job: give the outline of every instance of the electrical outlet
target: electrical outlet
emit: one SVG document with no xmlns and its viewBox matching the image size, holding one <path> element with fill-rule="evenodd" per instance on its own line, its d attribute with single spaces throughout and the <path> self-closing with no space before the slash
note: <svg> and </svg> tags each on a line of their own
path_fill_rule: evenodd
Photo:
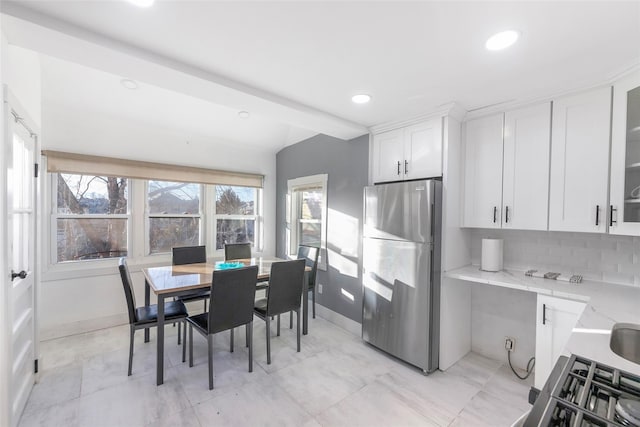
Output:
<svg viewBox="0 0 640 427">
<path fill-rule="evenodd" d="M 318 293 L 321 294 L 323 293 L 323 285 L 319 283 L 318 286 Z"/>
<path fill-rule="evenodd" d="M 505 349 L 510 352 L 514 351 L 515 345 L 515 338 L 509 337 L 505 337 Z"/>
</svg>

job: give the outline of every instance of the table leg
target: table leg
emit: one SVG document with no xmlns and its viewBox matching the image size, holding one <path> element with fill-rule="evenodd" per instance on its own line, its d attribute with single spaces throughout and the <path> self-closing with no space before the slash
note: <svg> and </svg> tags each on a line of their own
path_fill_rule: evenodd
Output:
<svg viewBox="0 0 640 427">
<path fill-rule="evenodd" d="M 302 309 L 303 319 L 303 323 L 302 321 L 303 326 L 302 331 L 304 335 L 308 335 L 308 290 L 309 292 L 308 283 L 308 278 L 309 272 L 305 271 L 305 275 L 303 289 L 303 305 Z"/>
<path fill-rule="evenodd" d="M 149 307 L 150 303 L 150 286 L 147 280 L 145 278 L 145 306 Z M 149 342 L 149 328 L 145 328 L 144 331 L 144 343 Z"/>
<path fill-rule="evenodd" d="M 161 293 L 156 297 L 158 298 L 157 307 L 157 385 L 162 385 L 163 383 L 164 353 L 164 323 L 165 318 L 164 307 L 164 297 Z"/>
</svg>

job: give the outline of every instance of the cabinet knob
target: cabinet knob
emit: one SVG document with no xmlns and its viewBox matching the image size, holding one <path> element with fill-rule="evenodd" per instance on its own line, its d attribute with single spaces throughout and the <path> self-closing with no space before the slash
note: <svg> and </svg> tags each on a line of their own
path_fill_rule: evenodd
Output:
<svg viewBox="0 0 640 427">
<path fill-rule="evenodd" d="M 405 168 L 404 166 L 405 171 L 404 172 L 406 176 L 408 173 L 408 162 L 406 159 L 404 162 L 405 164 Z"/>
<path fill-rule="evenodd" d="M 401 163 L 399 160 L 397 163 L 397 175 L 400 175 L 400 169 Z"/>
<path fill-rule="evenodd" d="M 505 223 L 508 223 L 509 221 L 509 208 L 507 205 L 505 208 Z"/>
<path fill-rule="evenodd" d="M 547 324 L 546 323 L 546 304 L 543 304 L 542 322 L 543 325 Z"/>
<path fill-rule="evenodd" d="M 493 213 L 493 222 L 496 223 L 497 221 L 497 206 L 494 206 Z"/>
<path fill-rule="evenodd" d="M 598 205 L 596 205 L 596 214 L 595 225 L 598 226 L 599 226 L 599 216 L 600 206 Z"/>
</svg>

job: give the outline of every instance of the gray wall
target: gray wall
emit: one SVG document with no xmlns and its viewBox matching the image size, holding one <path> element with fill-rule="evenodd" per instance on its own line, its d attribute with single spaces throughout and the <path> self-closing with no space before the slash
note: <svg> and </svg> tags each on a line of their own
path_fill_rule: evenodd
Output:
<svg viewBox="0 0 640 427">
<path fill-rule="evenodd" d="M 316 302 L 357 322 L 361 322 L 362 297 L 361 284 L 361 241 L 363 206 L 363 189 L 368 183 L 368 134 L 346 141 L 324 135 L 319 135 L 285 148 L 276 154 L 276 255 L 284 258 L 286 249 L 285 210 L 288 179 L 318 174 L 328 174 L 327 191 L 328 216 L 327 221 L 327 271 L 318 270 L 316 283 L 323 284 L 323 294 L 317 294 Z M 342 293 L 342 289 L 355 297 L 352 301 Z"/>
</svg>

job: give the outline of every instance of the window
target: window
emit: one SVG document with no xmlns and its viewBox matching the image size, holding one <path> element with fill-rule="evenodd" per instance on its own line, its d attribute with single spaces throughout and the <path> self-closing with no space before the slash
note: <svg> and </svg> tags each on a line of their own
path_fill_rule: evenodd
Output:
<svg viewBox="0 0 640 427">
<path fill-rule="evenodd" d="M 69 174 L 58 174 L 53 181 L 56 203 L 52 213 L 55 250 L 52 251 L 56 262 L 65 262 L 92 259 L 117 257 L 127 255 L 129 214 L 128 203 L 128 179 L 115 177 Z"/>
<path fill-rule="evenodd" d="M 244 243 L 251 242 L 256 249 L 260 247 L 259 242 L 256 238 L 259 208 L 258 204 L 259 194 L 259 189 L 250 187 L 245 187 L 217 185 L 215 189 L 216 194 L 215 207 L 216 249 L 223 249 L 225 243 Z"/>
<path fill-rule="evenodd" d="M 170 252 L 173 246 L 194 246 L 200 244 L 201 210 L 200 204 L 202 189 L 201 184 L 149 180 L 147 184 L 147 189 L 148 247 L 147 253 L 153 254 L 157 253 Z"/>
<path fill-rule="evenodd" d="M 289 246 L 288 253 L 293 256 L 297 254 L 298 245 L 314 246 L 321 248 L 318 264 L 321 268 L 326 269 L 326 259 L 324 255 L 326 247 L 326 213 L 327 205 L 326 200 L 327 174 L 316 175 L 288 180 L 288 198 L 287 216 L 288 220 Z"/>
</svg>

